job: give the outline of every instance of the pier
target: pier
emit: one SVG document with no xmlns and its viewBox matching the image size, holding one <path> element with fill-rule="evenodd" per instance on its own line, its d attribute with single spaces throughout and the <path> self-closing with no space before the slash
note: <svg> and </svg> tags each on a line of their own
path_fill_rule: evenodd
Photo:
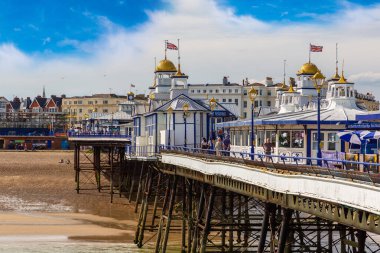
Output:
<svg viewBox="0 0 380 253">
<path fill-rule="evenodd" d="M 92 138 L 71 137 L 70 141 L 75 145 L 75 157 L 74 167 L 77 193 L 88 190 L 109 191 L 111 203 L 116 196 L 129 199 L 139 216 L 134 242 L 139 247 L 143 247 L 146 242 L 155 242 L 155 252 L 166 252 L 169 246 L 170 236 L 179 237 L 181 252 L 347 252 L 378 252 L 380 248 L 374 237 L 380 234 L 380 204 L 377 200 L 380 192 L 380 174 L 343 169 L 331 169 L 302 163 L 301 158 L 291 162 L 264 162 L 263 156 L 257 156 L 255 160 L 232 153 L 227 156 L 217 156 L 208 151 L 181 147 L 134 147 L 129 145 L 129 140 Z M 358 166 L 375 166 L 374 164 L 358 163 Z M 342 161 L 343 166 L 356 162 Z"/>
</svg>

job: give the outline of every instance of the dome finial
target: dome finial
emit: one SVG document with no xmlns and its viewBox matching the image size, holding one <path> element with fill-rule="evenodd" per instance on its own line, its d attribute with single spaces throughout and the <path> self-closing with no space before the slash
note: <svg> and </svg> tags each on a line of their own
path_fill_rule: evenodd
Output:
<svg viewBox="0 0 380 253">
<path fill-rule="evenodd" d="M 292 82 L 290 82 L 288 92 L 293 93 L 296 91 L 294 90 Z"/>
<path fill-rule="evenodd" d="M 344 74 L 344 58 L 342 64 L 342 69 L 340 78 L 338 82 L 339 83 L 343 84 L 346 83 L 347 83 L 347 79 L 345 79 Z"/>
</svg>

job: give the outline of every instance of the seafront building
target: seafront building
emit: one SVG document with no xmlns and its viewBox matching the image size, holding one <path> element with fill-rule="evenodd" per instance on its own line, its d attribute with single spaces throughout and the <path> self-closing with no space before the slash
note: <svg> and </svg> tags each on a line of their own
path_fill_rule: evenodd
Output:
<svg viewBox="0 0 380 253">
<path fill-rule="evenodd" d="M 68 114 L 68 123 L 70 127 L 75 127 L 82 128 L 82 121 L 89 118 L 90 114 L 94 113 L 100 116 L 102 115 L 115 113 L 118 111 L 120 103 L 127 101 L 128 97 L 127 96 L 112 94 L 96 94 L 89 96 L 81 96 L 67 97 L 63 99 L 62 104 L 62 108 L 64 113 Z"/>
</svg>

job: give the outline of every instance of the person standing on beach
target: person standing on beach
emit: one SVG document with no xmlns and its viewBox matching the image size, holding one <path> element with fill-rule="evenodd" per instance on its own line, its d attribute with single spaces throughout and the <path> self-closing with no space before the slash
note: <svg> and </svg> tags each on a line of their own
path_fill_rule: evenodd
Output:
<svg viewBox="0 0 380 253">
<path fill-rule="evenodd" d="M 274 148 L 272 143 L 271 143 L 269 138 L 268 137 L 263 145 L 264 152 L 266 156 L 265 159 L 266 162 L 269 162 L 272 158 L 268 156 L 271 155 L 273 151 L 274 153 Z"/>
</svg>

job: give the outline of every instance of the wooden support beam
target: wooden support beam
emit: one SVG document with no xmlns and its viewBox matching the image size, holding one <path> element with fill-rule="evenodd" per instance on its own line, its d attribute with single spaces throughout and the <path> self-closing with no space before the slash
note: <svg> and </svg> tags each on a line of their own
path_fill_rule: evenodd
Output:
<svg viewBox="0 0 380 253">
<path fill-rule="evenodd" d="M 270 213 L 274 211 L 271 211 L 276 208 L 274 204 L 269 203 L 265 203 L 264 217 L 263 217 L 261 230 L 260 235 L 260 237 L 258 247 L 258 253 L 263 253 L 265 249 L 265 244 L 267 236 L 267 233 L 269 225 L 269 221 Z"/>
<path fill-rule="evenodd" d="M 138 185 L 138 189 L 136 197 L 135 209 L 134 212 L 137 213 L 140 199 L 140 195 L 143 183 L 144 167 L 145 162 L 142 162 L 142 166 L 141 167 L 139 181 Z"/>
<path fill-rule="evenodd" d="M 210 187 L 210 192 L 207 210 L 205 223 L 203 232 L 203 236 L 201 244 L 201 253 L 205 253 L 206 251 L 208 236 L 208 235 L 210 231 L 210 223 L 211 221 L 214 204 L 214 201 L 215 187 L 213 186 Z"/>
<path fill-rule="evenodd" d="M 164 223 L 165 215 L 167 207 L 167 203 L 169 202 L 170 192 L 170 177 L 168 181 L 167 180 L 167 185 L 165 193 L 165 196 L 161 213 L 160 221 L 157 233 L 157 236 L 155 248 L 155 253 L 159 253 L 161 248 L 161 240 Z"/>
<path fill-rule="evenodd" d="M 193 180 L 191 179 L 189 179 L 187 191 L 187 235 L 187 253 L 191 253 L 192 231 L 193 233 Z"/>
<path fill-rule="evenodd" d="M 173 185 L 172 184 L 171 195 L 168 209 L 168 213 L 166 222 L 164 238 L 163 239 L 162 252 L 166 252 L 167 244 L 169 236 L 170 228 L 171 223 L 172 215 L 173 210 L 176 197 L 177 182 L 178 178 L 175 174 L 174 176 Z"/>
<path fill-rule="evenodd" d="M 292 217 L 293 210 L 283 208 L 283 213 L 282 217 L 281 228 L 279 236 L 279 243 L 277 253 L 284 253 L 288 235 L 289 228 L 289 224 L 291 220 L 291 215 Z"/>
<path fill-rule="evenodd" d="M 182 199 L 182 217 L 181 236 L 181 253 L 186 253 L 186 224 L 187 220 L 186 205 L 186 178 L 184 177 L 182 177 Z"/>
<path fill-rule="evenodd" d="M 197 253 L 199 234 L 199 226 L 201 223 L 203 216 L 204 202 L 204 197 L 207 186 L 205 183 L 203 183 L 199 200 L 196 222 L 194 226 L 192 246 L 191 249 L 191 253 Z"/>
</svg>

